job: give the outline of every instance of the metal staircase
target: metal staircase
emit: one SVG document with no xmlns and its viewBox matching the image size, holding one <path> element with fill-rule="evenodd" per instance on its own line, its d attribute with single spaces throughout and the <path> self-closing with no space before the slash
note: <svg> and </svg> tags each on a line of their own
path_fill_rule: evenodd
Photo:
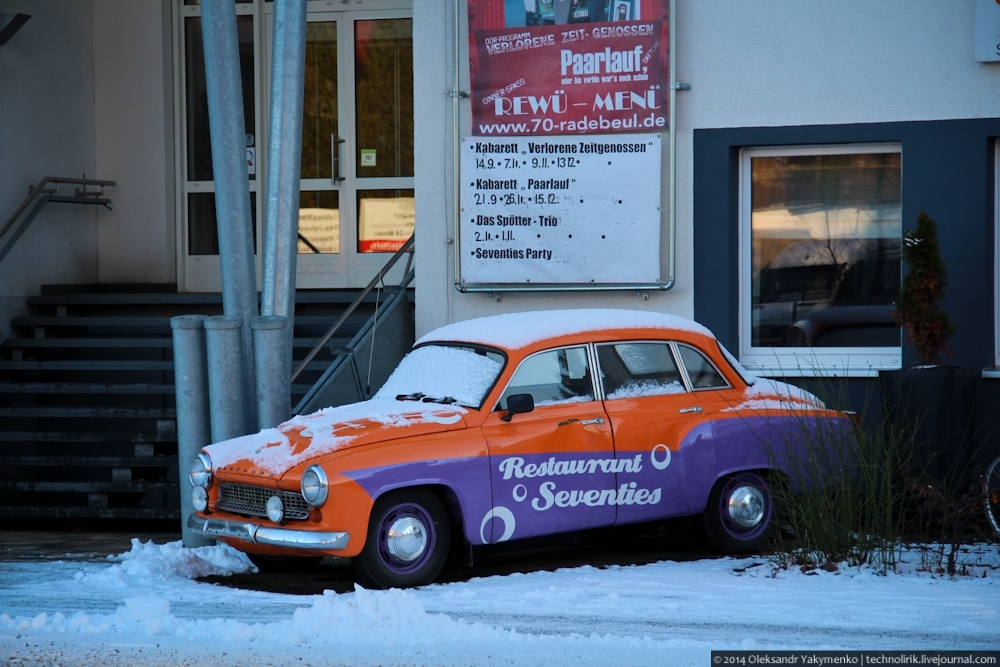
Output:
<svg viewBox="0 0 1000 667">
<path fill-rule="evenodd" d="M 178 294 L 174 285 L 82 286 L 44 286 L 41 295 L 27 299 L 30 315 L 12 319 L 11 329 L 17 336 L 0 343 L 0 519 L 54 518 L 179 519 L 178 472 L 170 317 L 183 314 L 222 314 L 220 294 Z M 360 296 L 357 290 L 300 291 L 296 297 L 293 364 L 311 355 L 292 384 L 292 406 L 300 403 L 315 382 L 334 365 L 359 367 L 354 353 L 370 340 L 376 305 L 396 342 L 375 348 L 382 365 L 394 365 L 413 341 L 412 291 L 403 286 L 389 289 L 393 308 L 389 309 L 386 292 L 378 289 Z M 344 320 L 328 337 L 331 321 Z M 379 369 L 375 389 L 384 380 Z"/>
</svg>

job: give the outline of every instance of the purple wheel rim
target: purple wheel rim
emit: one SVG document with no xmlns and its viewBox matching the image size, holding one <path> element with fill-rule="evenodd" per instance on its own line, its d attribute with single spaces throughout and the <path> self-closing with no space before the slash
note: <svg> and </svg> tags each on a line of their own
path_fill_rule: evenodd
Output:
<svg viewBox="0 0 1000 667">
<path fill-rule="evenodd" d="M 397 575 L 404 575 L 411 574 L 420 570 L 430 561 L 435 551 L 436 541 L 436 532 L 433 519 L 427 510 L 423 506 L 413 503 L 402 503 L 393 507 L 385 514 L 378 527 L 377 539 L 379 558 L 386 569 Z M 413 519 L 420 525 L 425 540 L 422 551 L 412 560 L 404 560 L 395 555 L 390 545 L 390 530 L 401 520 Z"/>
<path fill-rule="evenodd" d="M 723 528 L 732 537 L 741 541 L 753 541 L 765 533 L 769 526 L 772 513 L 772 501 L 767 483 L 759 475 L 752 473 L 740 473 L 730 478 L 726 483 L 721 493 L 717 510 Z M 730 512 L 729 503 L 734 493 L 742 487 L 752 487 L 761 495 L 763 503 L 763 515 L 755 525 L 750 527 L 742 525 L 732 518 Z"/>
</svg>

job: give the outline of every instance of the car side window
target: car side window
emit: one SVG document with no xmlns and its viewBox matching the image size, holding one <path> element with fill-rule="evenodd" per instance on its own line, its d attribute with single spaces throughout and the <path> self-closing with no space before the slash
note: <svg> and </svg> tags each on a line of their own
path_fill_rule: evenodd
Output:
<svg viewBox="0 0 1000 667">
<path fill-rule="evenodd" d="M 664 342 L 650 342 L 646 343 L 621 343 L 601 345 L 597 348 L 604 390 L 606 399 L 631 398 L 641 396 L 681 393 L 686 391 L 669 345 Z"/>
<path fill-rule="evenodd" d="M 531 394 L 536 407 L 560 403 L 594 401 L 594 395 L 586 348 L 581 346 L 546 351 L 534 355 L 526 359 L 518 368 L 503 394 L 499 404 L 500 409 L 507 410 L 507 397 L 516 394 Z"/>
<path fill-rule="evenodd" d="M 699 351 L 692 347 L 682 344 L 678 344 L 678 349 L 693 389 L 727 388 L 729 384 L 711 362 Z"/>
</svg>

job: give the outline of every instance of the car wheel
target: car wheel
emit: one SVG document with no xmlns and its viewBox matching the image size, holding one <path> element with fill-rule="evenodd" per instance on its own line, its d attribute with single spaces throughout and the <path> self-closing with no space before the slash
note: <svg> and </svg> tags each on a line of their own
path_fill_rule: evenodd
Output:
<svg viewBox="0 0 1000 667">
<path fill-rule="evenodd" d="M 446 560 L 450 544 L 450 526 L 447 513 L 438 498 L 428 490 L 418 488 L 395 491 L 384 495 L 377 500 L 372 510 L 365 547 L 354 562 L 363 581 L 378 588 L 398 588 L 418 586 L 430 583 L 440 572 Z"/>
<path fill-rule="evenodd" d="M 768 543 L 773 523 L 773 501 L 768 483 L 762 476 L 754 472 L 741 472 L 718 479 L 713 488 L 704 515 L 704 521 L 710 539 L 722 552 L 736 554 L 758 551 Z"/>
<path fill-rule="evenodd" d="M 985 507 L 987 518 L 997 537 L 1000 537 L 1000 455 L 991 462 L 986 471 L 984 485 Z"/>
<path fill-rule="evenodd" d="M 319 567 L 323 557 L 280 557 L 255 554 L 247 554 L 248 557 L 261 573 L 290 573 L 314 571 Z"/>
</svg>

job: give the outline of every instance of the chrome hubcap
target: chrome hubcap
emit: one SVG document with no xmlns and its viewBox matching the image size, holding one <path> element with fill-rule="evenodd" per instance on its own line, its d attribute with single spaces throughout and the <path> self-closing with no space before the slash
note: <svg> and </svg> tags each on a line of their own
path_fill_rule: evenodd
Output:
<svg viewBox="0 0 1000 667">
<path fill-rule="evenodd" d="M 752 486 L 740 486 L 734 490 L 729 499 L 728 508 L 729 515 L 733 522 L 744 528 L 751 528 L 757 525 L 762 519 L 764 515 L 764 499 L 760 490 Z"/>
<path fill-rule="evenodd" d="M 388 552 L 395 558 L 403 562 L 411 562 L 419 558 L 426 548 L 428 540 L 427 532 L 423 523 L 415 517 L 408 516 L 396 519 L 390 526 L 386 536 L 386 544 Z"/>
</svg>

